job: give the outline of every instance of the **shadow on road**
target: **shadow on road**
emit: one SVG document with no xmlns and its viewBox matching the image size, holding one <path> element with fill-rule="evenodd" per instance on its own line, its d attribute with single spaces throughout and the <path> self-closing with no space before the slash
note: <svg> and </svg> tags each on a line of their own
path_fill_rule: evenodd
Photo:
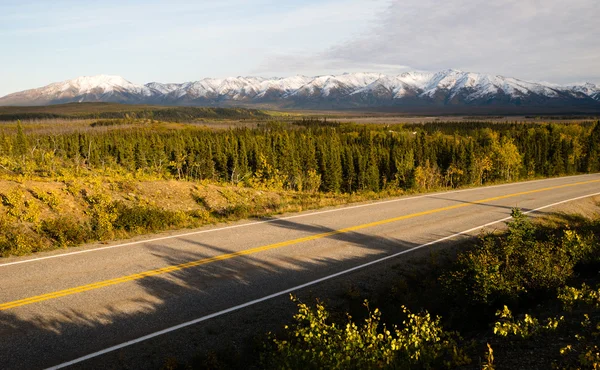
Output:
<svg viewBox="0 0 600 370">
<path fill-rule="evenodd" d="M 442 200 L 455 202 L 464 204 L 468 204 L 476 206 L 481 206 L 494 208 L 499 209 L 508 209 L 510 210 L 516 207 L 517 207 L 521 208 L 517 205 L 513 206 L 504 206 L 496 204 L 492 204 L 480 202 L 473 202 L 460 199 L 454 199 L 437 196 L 432 196 L 429 198 Z M 530 209 L 522 208 L 521 207 L 522 211 L 527 211 Z"/>
</svg>

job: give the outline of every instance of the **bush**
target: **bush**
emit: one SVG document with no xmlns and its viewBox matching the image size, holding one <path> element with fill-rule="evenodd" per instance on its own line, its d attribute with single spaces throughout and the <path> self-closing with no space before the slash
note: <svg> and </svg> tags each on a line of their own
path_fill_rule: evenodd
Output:
<svg viewBox="0 0 600 370">
<path fill-rule="evenodd" d="M 80 245 L 91 239 L 91 231 L 88 224 L 82 224 L 73 218 L 64 216 L 53 219 L 42 221 L 40 228 L 43 234 L 53 240 L 58 247 L 66 247 Z"/>
<path fill-rule="evenodd" d="M 31 191 L 34 197 L 50 207 L 54 211 L 60 211 L 61 200 L 60 195 L 53 191 L 45 191 L 38 189 L 34 189 Z"/>
<path fill-rule="evenodd" d="M 89 127 L 103 127 L 110 126 L 123 125 L 133 122 L 129 120 L 119 119 L 103 119 L 101 120 L 97 120 L 91 123 Z"/>
<path fill-rule="evenodd" d="M 0 220 L 0 256 L 6 257 L 12 255 L 23 255 L 44 250 L 48 245 L 44 240 L 27 228 L 22 225 L 15 224 L 2 217 Z"/>
<path fill-rule="evenodd" d="M 461 254 L 453 271 L 442 276 L 442 282 L 450 294 L 458 296 L 471 303 L 495 306 L 514 302 L 527 293 L 548 294 L 563 286 L 574 273 L 574 268 L 577 263 L 589 259 L 594 250 L 591 239 L 582 237 L 572 230 L 566 230 L 560 240 L 540 240 L 536 235 L 536 228 L 520 210 L 516 209 L 512 213 L 513 220 L 508 223 L 508 232 L 502 237 L 491 235 L 483 237 L 482 241 L 471 250 Z"/>
<path fill-rule="evenodd" d="M 584 284 L 579 288 L 565 286 L 560 289 L 557 298 L 563 304 L 561 316 L 547 318 L 544 325 L 535 317 L 525 313 L 524 319 L 515 319 L 510 311 L 506 306 L 496 314 L 500 320 L 494 324 L 494 333 L 501 337 L 517 337 L 521 340 L 529 340 L 525 344 L 534 343 L 538 344 L 545 335 L 547 341 L 560 344 L 559 351 L 560 357 L 553 360 L 552 367 L 568 369 L 600 369 L 600 348 L 597 343 L 600 336 L 600 325 L 598 308 L 600 308 L 600 289 L 595 290 Z M 575 307 L 579 308 L 578 312 L 572 312 Z"/>
<path fill-rule="evenodd" d="M 118 217 L 118 213 L 116 209 L 116 202 L 113 202 L 110 195 L 99 192 L 96 194 L 86 194 L 85 198 L 89 205 L 89 208 L 87 212 L 91 218 L 91 229 L 95 238 L 99 240 L 106 240 L 111 238 L 114 236 L 113 231 L 113 224 Z"/>
<path fill-rule="evenodd" d="M 445 366 L 467 364 L 470 360 L 457 346 L 454 334 L 444 332 L 440 323 L 440 318 L 433 318 L 426 312 L 419 314 L 413 314 L 406 307 L 401 306 L 406 318 L 403 329 L 388 330 L 385 325 L 380 325 L 381 315 L 380 310 L 369 311 L 369 315 L 362 326 L 357 326 L 348 316 L 349 322 L 344 326 L 330 322 L 328 312 L 322 304 L 317 304 L 314 309 L 302 303 L 298 303 L 298 312 L 294 317 L 296 324 L 291 328 L 286 326 L 289 340 L 272 339 L 276 349 L 267 352 L 263 359 L 264 365 L 269 368 L 304 369 L 322 369 L 407 368 L 438 368 Z M 369 309 L 366 300 L 364 305 Z"/>
<path fill-rule="evenodd" d="M 180 226 L 184 223 L 186 219 L 185 215 L 180 212 L 175 212 L 147 206 L 138 205 L 130 207 L 121 202 L 114 202 L 115 206 L 116 218 L 113 224 L 114 228 L 131 232 L 157 231 L 176 226 Z"/>
<path fill-rule="evenodd" d="M 557 298 L 562 302 L 563 306 L 566 310 L 570 310 L 576 306 L 590 306 L 600 310 L 600 288 L 595 290 L 588 286 L 587 284 L 583 283 L 581 288 L 576 288 L 567 286 L 559 289 Z"/>
<path fill-rule="evenodd" d="M 19 187 L 16 187 L 6 194 L 0 194 L 2 200 L 2 204 L 7 207 L 7 214 L 21 221 L 26 213 L 25 194 L 23 190 Z"/>
<path fill-rule="evenodd" d="M 548 318 L 545 324 L 540 324 L 538 319 L 526 313 L 524 319 L 520 320 L 514 318 L 512 313 L 506 305 L 502 310 L 500 310 L 495 314 L 500 320 L 494 324 L 494 334 L 505 337 L 512 335 L 518 336 L 524 339 L 529 338 L 543 331 L 551 331 L 556 330 L 558 326 L 564 319 L 564 317 L 554 318 Z"/>
</svg>

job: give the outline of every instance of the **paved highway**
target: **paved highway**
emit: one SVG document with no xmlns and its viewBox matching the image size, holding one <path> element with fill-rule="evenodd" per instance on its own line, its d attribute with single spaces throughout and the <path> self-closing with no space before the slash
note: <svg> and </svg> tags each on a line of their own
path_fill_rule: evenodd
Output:
<svg viewBox="0 0 600 370">
<path fill-rule="evenodd" d="M 160 353 L 162 344 L 181 337 L 183 328 L 205 325 L 215 318 L 259 304 L 268 305 L 269 299 L 310 286 L 316 292 L 323 281 L 334 279 L 343 280 L 359 269 L 384 268 L 389 261 L 444 240 L 463 238 L 478 233 L 482 227 L 498 227 L 514 207 L 542 212 L 559 209 L 563 202 L 600 194 L 600 174 L 594 174 L 430 194 L 297 214 L 258 221 L 248 221 L 109 245 L 95 245 L 19 258 L 0 259 L 0 366 L 4 369 L 30 369 L 73 366 L 78 368 L 97 367 L 109 356 L 129 351 L 142 358 Z"/>
</svg>

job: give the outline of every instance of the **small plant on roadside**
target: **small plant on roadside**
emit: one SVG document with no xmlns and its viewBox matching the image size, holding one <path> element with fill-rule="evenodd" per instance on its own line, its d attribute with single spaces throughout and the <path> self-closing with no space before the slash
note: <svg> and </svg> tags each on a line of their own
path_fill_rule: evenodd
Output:
<svg viewBox="0 0 600 370">
<path fill-rule="evenodd" d="M 487 345 L 487 349 L 485 357 L 485 361 L 482 365 L 482 370 L 493 370 L 495 369 L 494 364 L 494 359 L 493 350 L 490 344 L 488 342 Z"/>
<path fill-rule="evenodd" d="M 33 188 L 31 192 L 34 197 L 39 200 L 45 204 L 54 211 L 58 212 L 60 211 L 61 201 L 60 195 L 53 191 L 45 191 L 38 189 Z"/>
<path fill-rule="evenodd" d="M 570 310 L 577 306 L 590 306 L 597 309 L 600 308 L 600 289 L 593 289 L 584 283 L 581 288 L 569 287 L 570 286 L 563 287 L 558 290 L 558 299 L 562 302 L 565 309 Z"/>
<path fill-rule="evenodd" d="M 118 216 L 115 203 L 111 200 L 113 199 L 107 193 L 97 192 L 93 194 L 86 194 L 85 199 L 89 205 L 87 212 L 91 219 L 91 228 L 96 239 L 101 240 L 106 240 L 111 238 L 114 236 L 113 231 L 113 223 L 117 220 Z"/>
<path fill-rule="evenodd" d="M 29 230 L 22 225 L 17 225 L 4 218 L 0 218 L 0 256 L 4 257 L 13 256 L 24 255 L 44 250 L 50 245 L 38 235 Z"/>
<path fill-rule="evenodd" d="M 11 190 L 5 194 L 1 194 L 3 205 L 7 207 L 7 214 L 13 217 L 18 220 L 22 220 L 23 217 L 26 211 L 25 194 L 23 190 L 20 187 L 16 187 Z"/>
<path fill-rule="evenodd" d="M 166 229 L 172 227 L 184 227 L 188 218 L 184 213 L 165 210 L 145 205 L 128 206 L 121 202 L 114 202 L 114 211 L 117 215 L 113 222 L 114 229 L 124 230 L 128 232 L 140 233 L 149 231 L 154 232 Z"/>
<path fill-rule="evenodd" d="M 296 324 L 291 327 L 286 326 L 289 340 L 273 339 L 274 348 L 268 352 L 263 359 L 266 366 L 277 368 L 294 368 L 315 369 L 319 368 L 338 369 L 383 368 L 407 368 L 412 367 L 431 368 L 470 363 L 469 359 L 458 347 L 454 333 L 445 333 L 440 324 L 440 318 L 432 318 L 428 312 L 414 314 L 403 306 L 401 308 L 406 317 L 402 328 L 388 329 L 381 321 L 381 312 L 377 309 L 370 311 L 366 300 L 365 305 L 370 314 L 362 325 L 356 325 L 349 316 L 347 324 L 341 325 L 331 322 L 329 313 L 322 304 L 318 303 L 314 309 L 302 303 L 298 303 L 298 312 L 294 317 Z"/>
<path fill-rule="evenodd" d="M 504 306 L 502 310 L 500 310 L 495 314 L 500 320 L 494 324 L 494 334 L 505 337 L 509 335 L 517 336 L 523 339 L 526 339 L 543 331 L 551 331 L 556 330 L 560 322 L 564 320 L 564 317 L 554 318 L 548 318 L 546 324 L 541 324 L 538 319 L 528 314 L 521 320 L 515 319 L 507 306 Z"/>
<path fill-rule="evenodd" d="M 44 235 L 53 240 L 57 247 L 67 247 L 80 245 L 91 239 L 91 231 L 87 223 L 80 223 L 74 218 L 66 216 L 62 216 L 54 219 L 43 220 L 40 226 L 40 230 Z"/>
<path fill-rule="evenodd" d="M 35 201 L 35 200 L 31 199 L 25 201 L 25 208 L 24 212 L 22 216 L 22 220 L 26 222 L 30 222 L 34 224 L 38 224 L 39 223 L 40 213 L 41 212 L 39 204 Z"/>
</svg>

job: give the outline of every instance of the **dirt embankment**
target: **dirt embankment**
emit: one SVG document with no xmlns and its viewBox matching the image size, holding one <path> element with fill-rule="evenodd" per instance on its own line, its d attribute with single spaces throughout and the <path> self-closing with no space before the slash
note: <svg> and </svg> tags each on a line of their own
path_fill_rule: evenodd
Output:
<svg viewBox="0 0 600 370">
<path fill-rule="evenodd" d="M 145 181 L 129 179 L 77 178 L 63 181 L 22 181 L 0 180 L 0 256 L 21 255 L 63 247 L 77 246 L 83 243 L 127 238 L 132 236 L 200 226 L 222 222 L 325 207 L 384 197 L 386 194 L 367 193 L 358 195 L 342 194 L 331 194 L 250 188 L 225 184 L 168 180 Z"/>
</svg>

